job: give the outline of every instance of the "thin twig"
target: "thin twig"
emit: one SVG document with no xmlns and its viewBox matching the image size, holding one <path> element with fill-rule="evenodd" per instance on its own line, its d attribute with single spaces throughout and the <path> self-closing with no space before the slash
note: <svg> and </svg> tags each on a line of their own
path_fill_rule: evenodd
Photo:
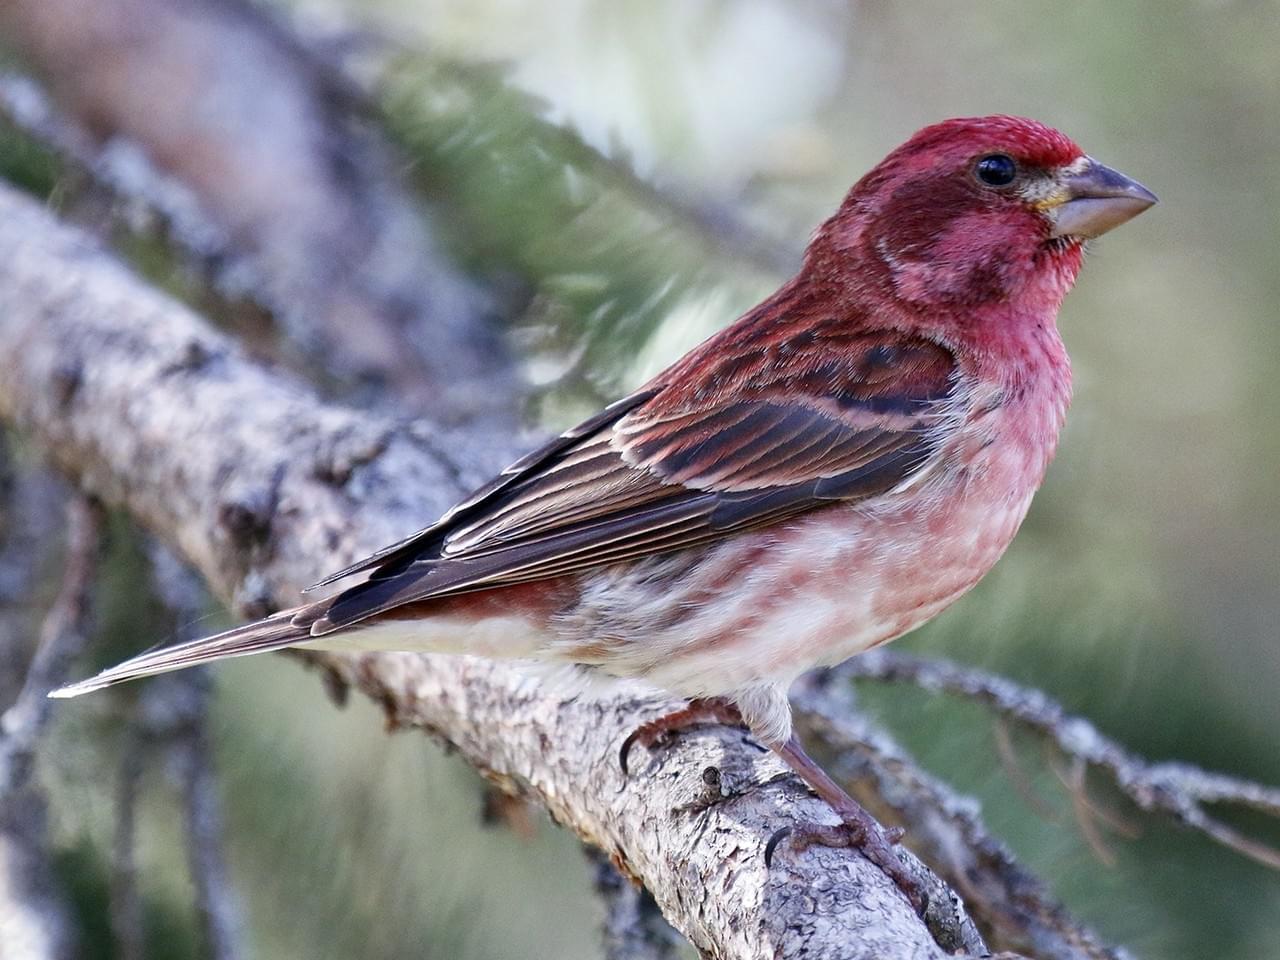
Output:
<svg viewBox="0 0 1280 960">
<path fill-rule="evenodd" d="M 45 695 L 65 680 L 71 662 L 86 645 L 89 633 L 88 623 L 100 545 L 101 512 L 99 507 L 83 496 L 75 496 L 67 504 L 67 543 L 62 584 L 41 628 L 36 652 L 17 700 L 0 718 L 0 799 L 23 786 L 29 778 L 36 745 L 50 714 L 50 704 Z"/>
<path fill-rule="evenodd" d="M 234 960 L 245 955 L 243 907 L 232 883 L 223 853 L 224 833 L 219 791 L 211 758 L 212 752 L 207 723 L 208 678 L 202 671 L 178 677 L 191 697 L 193 712 L 174 746 L 180 763 L 185 811 L 188 865 L 195 889 L 196 909 L 208 948 L 208 956 L 214 960 Z"/>
<path fill-rule="evenodd" d="M 115 817 L 108 888 L 111 931 L 115 941 L 116 955 L 122 960 L 142 960 L 145 954 L 142 902 L 137 883 L 136 848 L 136 819 L 139 788 L 144 766 L 144 757 L 147 747 L 146 736 L 136 720 L 127 730 L 121 750 L 121 760 L 114 807 Z"/>
<path fill-rule="evenodd" d="M 791 691 L 798 722 L 806 736 L 816 741 L 834 760 L 831 769 L 878 818 L 907 826 L 906 841 L 965 899 L 962 911 L 973 917 L 994 947 L 1063 960 L 1125 960 L 1127 952 L 1103 945 L 1094 933 L 1072 918 L 1041 881 L 1018 863 L 1006 846 L 988 832 L 975 803 L 921 770 L 904 750 L 856 709 L 850 684 L 840 682 L 842 668 L 804 678 Z M 984 955 L 976 932 L 966 925 L 958 931 L 969 954 Z"/>
<path fill-rule="evenodd" d="M 1089 720 L 1070 713 L 1044 692 L 976 668 L 940 659 L 922 658 L 890 650 L 875 650 L 836 668 L 840 677 L 909 683 L 930 692 L 953 694 L 982 702 L 1000 714 L 1046 736 L 1062 753 L 1107 773 L 1117 788 L 1143 811 L 1163 814 L 1263 864 L 1280 869 L 1280 850 L 1245 836 L 1208 814 L 1206 805 L 1223 804 L 1245 807 L 1280 819 L 1280 789 L 1179 762 L 1152 763 L 1100 732 Z"/>
<path fill-rule="evenodd" d="M 46 615 L 26 676 L 7 677 L 6 694 L 16 690 L 14 701 L 0 721 L 0 955 L 35 960 L 68 960 L 77 954 L 71 911 L 55 872 L 48 838 L 46 793 L 33 773 L 36 750 L 48 725 L 43 695 L 49 686 L 62 681 L 66 662 L 88 634 L 87 626 L 97 553 L 98 508 L 78 497 L 67 503 L 68 530 L 64 581 L 56 601 Z M 0 638 L 0 656 L 28 648 L 18 634 L 29 635 L 23 600 L 30 596 L 31 570 L 38 565 L 48 524 L 55 518 L 50 494 L 58 495 L 41 471 L 12 471 L 7 449 L 0 436 L 0 556 L 6 567 L 0 574 L 0 610 L 8 603 L 0 629 L 15 634 Z"/>
<path fill-rule="evenodd" d="M 995 717 L 993 725 L 993 737 L 1001 764 L 1010 781 L 1028 806 L 1047 822 L 1056 822 L 1058 818 L 1039 794 L 1019 762 L 1017 750 L 1007 723 L 1000 717 Z"/>
<path fill-rule="evenodd" d="M 186 826 L 187 860 L 195 892 L 196 910 L 211 960 L 234 960 L 245 955 L 244 911 L 231 880 L 223 854 L 224 838 L 223 821 L 208 726 L 210 682 L 205 670 L 190 670 L 153 683 L 156 695 L 162 697 L 163 718 L 157 718 L 158 733 L 165 734 L 178 762 Z M 153 583 L 185 638 L 194 635 L 190 625 L 197 623 L 206 598 L 198 579 L 167 550 L 155 543 L 150 550 Z"/>
<path fill-rule="evenodd" d="M 1098 826 L 1094 808 L 1088 796 L 1087 776 L 1089 767 L 1082 758 L 1074 757 L 1064 779 L 1069 791 L 1076 820 L 1083 837 L 1099 862 L 1108 867 L 1114 867 L 1118 861 L 1116 855 L 1107 845 Z"/>
<path fill-rule="evenodd" d="M 1077 758 L 1066 758 L 1072 761 L 1070 769 L 1063 769 L 1061 754 L 1047 753 L 1046 764 L 1069 793 L 1073 793 L 1078 785 L 1082 788 L 1078 796 L 1072 796 L 1072 802 L 1083 804 L 1084 811 L 1088 816 L 1101 822 L 1114 832 L 1126 839 L 1133 840 L 1141 836 L 1142 832 L 1141 826 L 1124 818 L 1095 799 L 1087 790 L 1087 779 L 1082 776 L 1082 771 L 1087 772 L 1087 764 Z"/>
</svg>

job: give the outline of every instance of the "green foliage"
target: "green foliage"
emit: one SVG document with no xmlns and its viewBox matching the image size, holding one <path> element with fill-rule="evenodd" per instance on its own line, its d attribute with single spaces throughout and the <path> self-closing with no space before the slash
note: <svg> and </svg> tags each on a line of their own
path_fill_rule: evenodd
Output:
<svg viewBox="0 0 1280 960">
<path fill-rule="evenodd" d="M 0 178 L 38 197 L 47 198 L 53 194 L 58 180 L 60 165 L 55 155 L 47 148 L 0 118 Z"/>
<path fill-rule="evenodd" d="M 624 157 L 603 157 L 571 131 L 543 120 L 544 104 L 511 85 L 502 66 L 464 64 L 431 54 L 404 56 L 386 75 L 382 101 L 388 124 L 415 160 L 412 172 L 423 191 L 451 212 L 452 237 L 458 253 L 478 272 L 515 270 L 532 291 L 533 305 L 523 327 L 532 346 L 557 367 L 571 360 L 569 375 L 556 380 L 559 403 L 575 392 L 590 405 L 617 393 L 659 325 L 688 301 L 715 294 L 744 305 L 775 278 L 773 269 L 742 263 L 692 211 L 658 192 L 631 172 Z"/>
<path fill-rule="evenodd" d="M 112 906 L 110 901 L 109 864 L 104 860 L 102 848 L 82 837 L 56 854 L 54 868 L 68 899 L 75 928 L 73 935 L 77 946 L 74 956 L 87 960 L 115 960 L 119 955 L 111 926 Z M 202 955 L 191 904 L 183 902 L 182 891 L 168 891 L 163 893 L 145 889 L 139 893 L 142 916 L 143 945 L 147 955 L 172 960 L 194 960 Z"/>
</svg>

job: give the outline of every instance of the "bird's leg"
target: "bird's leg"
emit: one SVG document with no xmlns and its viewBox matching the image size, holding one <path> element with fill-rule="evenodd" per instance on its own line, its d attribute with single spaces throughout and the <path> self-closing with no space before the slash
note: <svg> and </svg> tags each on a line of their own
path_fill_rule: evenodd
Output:
<svg viewBox="0 0 1280 960">
<path fill-rule="evenodd" d="M 628 772 L 628 758 L 632 747 L 638 744 L 646 748 L 651 747 L 671 735 L 701 724 L 716 723 L 734 726 L 744 726 L 744 720 L 737 707 L 729 701 L 721 698 L 698 698 L 690 701 L 686 707 L 646 722 L 630 734 L 622 744 L 619 759 L 624 774 Z"/>
<path fill-rule="evenodd" d="M 923 908 L 922 888 L 908 871 L 893 846 L 903 837 L 900 828 L 886 830 L 820 767 L 804 750 L 797 736 L 793 734 L 786 742 L 770 744 L 772 748 L 815 793 L 832 807 L 842 822 L 836 825 L 809 823 L 779 830 L 770 840 L 765 849 L 766 864 L 770 863 L 777 845 L 788 837 L 793 848 L 800 851 L 814 845 L 855 848 L 882 870 L 899 888 L 918 912 Z M 714 723 L 749 727 L 736 703 L 720 698 L 692 699 L 686 707 L 646 722 L 630 734 L 622 744 L 619 758 L 623 772 L 628 773 L 628 758 L 632 747 L 638 744 L 648 748 L 679 732 L 701 724 Z"/>
<path fill-rule="evenodd" d="M 841 819 L 839 826 L 811 823 L 781 830 L 770 840 L 765 852 L 766 864 L 770 861 L 777 844 L 788 836 L 793 848 L 802 851 L 810 846 L 849 847 L 857 849 L 894 881 L 918 912 L 923 908 L 923 896 L 921 886 L 910 874 L 893 846 L 903 837 L 901 829 L 886 830 L 806 753 L 794 733 L 785 743 L 773 746 L 774 751 L 810 786 L 819 797 L 830 805 Z"/>
</svg>

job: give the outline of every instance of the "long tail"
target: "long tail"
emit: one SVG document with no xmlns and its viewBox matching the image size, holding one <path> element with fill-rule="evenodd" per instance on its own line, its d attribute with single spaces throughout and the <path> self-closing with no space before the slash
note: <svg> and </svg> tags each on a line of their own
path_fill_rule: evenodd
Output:
<svg viewBox="0 0 1280 960">
<path fill-rule="evenodd" d="M 216 660 L 277 650 L 297 644 L 310 638 L 309 625 L 314 616 L 308 617 L 311 607 L 299 607 L 214 635 L 149 651 L 103 671 L 91 678 L 56 689 L 48 695 L 52 698 L 72 698 L 130 680 L 184 668 Z"/>
</svg>

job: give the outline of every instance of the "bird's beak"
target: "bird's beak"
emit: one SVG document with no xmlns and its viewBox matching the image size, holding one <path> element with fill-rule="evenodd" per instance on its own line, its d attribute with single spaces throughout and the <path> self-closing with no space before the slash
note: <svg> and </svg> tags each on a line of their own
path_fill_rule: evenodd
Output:
<svg viewBox="0 0 1280 960">
<path fill-rule="evenodd" d="M 1136 181 L 1086 156 L 1074 169 L 1069 168 L 1060 179 L 1061 191 L 1057 196 L 1057 202 L 1046 211 L 1053 222 L 1052 237 L 1094 238 L 1135 217 L 1157 202 L 1156 196 Z"/>
</svg>

